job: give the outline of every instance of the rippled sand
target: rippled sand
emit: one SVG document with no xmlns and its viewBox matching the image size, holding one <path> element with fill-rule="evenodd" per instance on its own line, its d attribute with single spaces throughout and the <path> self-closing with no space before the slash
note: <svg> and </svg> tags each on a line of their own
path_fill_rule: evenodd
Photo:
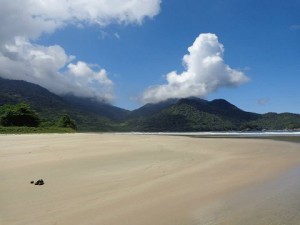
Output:
<svg viewBox="0 0 300 225">
<path fill-rule="evenodd" d="M 49 224 L 66 225 L 70 224 L 137 225 L 205 225 L 211 224 L 242 225 L 275 225 L 292 224 L 299 225 L 300 213 L 300 145 L 291 143 L 268 140 L 240 139 L 201 139 L 185 137 L 124 135 L 108 134 L 75 134 L 55 135 L 0 135 L 0 224 L 40 225 Z M 43 178 L 46 185 L 38 186 L 30 184 L 31 180 L 37 180 Z"/>
</svg>

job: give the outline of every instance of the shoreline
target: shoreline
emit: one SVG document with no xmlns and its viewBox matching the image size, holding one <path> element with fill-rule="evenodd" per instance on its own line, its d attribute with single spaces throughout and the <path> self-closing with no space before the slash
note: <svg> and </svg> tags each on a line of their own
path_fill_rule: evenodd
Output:
<svg viewBox="0 0 300 225">
<path fill-rule="evenodd" d="M 263 215 L 266 224 L 275 225 L 276 216 L 266 210 L 270 208 L 280 216 L 279 208 L 272 206 L 283 204 L 289 212 L 284 211 L 285 215 L 296 218 L 295 205 L 300 205 L 299 192 L 300 183 L 296 178 L 300 173 L 297 168 L 300 164 L 300 144 L 288 142 L 279 142 L 265 139 L 237 138 L 193 138 L 182 136 L 83 133 L 54 135 L 56 134 L 0 135 L 0 161 L 0 178 L 4 184 L 0 186 L 0 200 L 0 223 L 11 225 L 46 225 L 50 224 L 65 225 L 77 224 L 138 225 L 143 224 L 172 225 L 176 224 L 203 225 L 212 222 L 232 225 L 247 224 L 243 219 L 251 221 L 250 225 L 262 224 L 257 215 Z M 30 180 L 44 179 L 45 185 L 38 187 L 30 184 Z M 296 224 L 285 216 L 282 223 Z M 297 171 L 293 175 L 294 167 Z"/>
<path fill-rule="evenodd" d="M 23 136 L 28 135 L 28 136 L 33 135 L 71 135 L 75 134 L 90 135 L 128 135 L 134 135 L 141 136 L 139 135 L 160 136 L 188 137 L 195 138 L 218 138 L 227 139 L 225 138 L 234 139 L 261 139 L 281 141 L 296 143 L 300 143 L 300 133 L 298 132 L 281 133 L 263 134 L 255 133 L 257 134 L 249 133 L 239 133 L 241 134 L 231 133 L 221 133 L 207 134 L 207 132 L 202 132 L 204 133 L 199 134 L 199 132 L 191 134 L 183 132 L 179 133 L 157 132 L 158 133 L 146 132 L 75 132 L 71 133 L 18 133 L 14 134 L 10 133 L 0 133 L 0 137 L 3 136 L 19 136 L 19 135 Z"/>
<path fill-rule="evenodd" d="M 300 143 L 300 136 L 291 136 L 288 135 L 284 136 L 266 136 L 258 137 L 260 136 L 252 137 L 247 137 L 229 136 L 188 136 L 186 137 L 199 138 L 218 138 L 227 139 L 225 138 L 232 139 L 250 139 L 265 140 L 269 140 L 280 141 L 294 143 Z"/>
</svg>

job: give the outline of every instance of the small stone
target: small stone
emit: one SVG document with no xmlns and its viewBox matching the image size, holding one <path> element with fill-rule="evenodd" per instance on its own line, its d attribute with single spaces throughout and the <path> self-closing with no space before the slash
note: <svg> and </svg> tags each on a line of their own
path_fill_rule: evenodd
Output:
<svg viewBox="0 0 300 225">
<path fill-rule="evenodd" d="M 34 183 L 36 184 L 34 185 L 44 185 L 45 184 L 43 180 L 44 179 L 40 179 Z"/>
<path fill-rule="evenodd" d="M 34 181 L 29 182 L 32 184 L 34 184 Z"/>
</svg>

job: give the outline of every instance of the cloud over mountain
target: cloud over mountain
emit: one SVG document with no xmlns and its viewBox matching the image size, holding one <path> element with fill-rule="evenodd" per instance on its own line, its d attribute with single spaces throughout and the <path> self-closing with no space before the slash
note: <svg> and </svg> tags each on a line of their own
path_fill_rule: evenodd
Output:
<svg viewBox="0 0 300 225">
<path fill-rule="evenodd" d="M 67 55 L 63 47 L 57 45 L 49 46 L 36 45 L 33 41 L 45 33 L 50 34 L 69 25 L 92 25 L 105 26 L 112 23 L 127 24 L 134 23 L 141 24 L 146 17 L 151 18 L 158 14 L 160 9 L 160 0 L 49 0 L 3 0 L 0 9 L 0 76 L 10 79 L 20 79 L 39 84 L 59 94 L 66 94 L 71 93 L 82 96 L 89 97 L 94 97 L 110 101 L 113 97 L 113 82 L 109 79 L 105 70 L 93 65 L 80 61 L 74 62 L 75 56 Z"/>
<path fill-rule="evenodd" d="M 205 33 L 198 36 L 194 42 L 193 45 L 188 48 L 188 54 L 184 55 L 183 62 L 185 69 L 182 73 L 178 73 L 174 70 L 166 75 L 167 84 L 149 87 L 144 93 L 142 99 L 145 102 L 157 102 L 171 98 L 184 98 L 192 96 L 199 97 L 203 97 L 223 87 L 236 87 L 248 81 L 249 79 L 243 72 L 233 69 L 225 63 L 223 58 L 224 52 L 223 44 L 219 43 L 218 38 L 215 34 Z"/>
</svg>

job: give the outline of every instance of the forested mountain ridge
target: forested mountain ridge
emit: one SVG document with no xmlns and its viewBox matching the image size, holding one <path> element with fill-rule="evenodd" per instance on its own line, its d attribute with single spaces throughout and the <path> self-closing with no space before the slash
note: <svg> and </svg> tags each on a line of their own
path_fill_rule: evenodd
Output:
<svg viewBox="0 0 300 225">
<path fill-rule="evenodd" d="M 75 120 L 78 126 L 79 131 L 106 131 L 113 130 L 114 123 L 108 118 L 92 111 L 84 110 L 82 107 L 71 104 L 62 97 L 57 95 L 38 85 L 34 84 L 24 81 L 15 80 L 11 80 L 0 78 L 0 106 L 6 104 L 10 104 L 25 103 L 29 105 L 39 113 L 42 119 L 49 121 L 56 121 L 62 115 L 67 113 Z"/>
<path fill-rule="evenodd" d="M 284 113 L 280 114 L 274 113 L 260 114 L 243 111 L 234 105 L 223 99 L 218 99 L 209 101 L 197 98 L 171 99 L 162 102 L 146 104 L 138 109 L 131 111 L 125 110 L 103 102 L 96 101 L 95 99 L 81 98 L 71 95 L 63 96 L 59 96 L 38 85 L 23 81 L 8 80 L 0 78 L 0 106 L 6 104 L 15 104 L 23 102 L 29 105 L 38 112 L 43 119 L 48 120 L 57 120 L 62 114 L 67 113 L 76 121 L 79 131 L 155 131 L 159 132 L 166 131 L 216 131 L 239 130 L 267 130 L 300 129 L 300 114 Z"/>
</svg>

